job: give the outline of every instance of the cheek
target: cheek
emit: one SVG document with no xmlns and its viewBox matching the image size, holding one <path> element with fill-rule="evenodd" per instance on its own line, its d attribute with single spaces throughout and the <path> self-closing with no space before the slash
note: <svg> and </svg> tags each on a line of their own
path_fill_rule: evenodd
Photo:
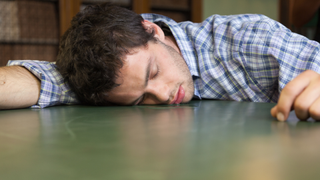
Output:
<svg viewBox="0 0 320 180">
<path fill-rule="evenodd" d="M 175 66 L 171 66 L 167 68 L 162 72 L 162 74 L 161 83 L 170 84 L 175 82 L 179 80 L 180 78 L 181 80 L 181 76 L 182 76 L 180 72 L 179 73 L 179 69 L 175 68 Z M 159 79 L 160 81 L 160 78 Z"/>
<path fill-rule="evenodd" d="M 172 79 L 173 78 L 177 78 L 180 73 L 181 75 L 181 71 L 180 69 L 177 65 L 177 64 L 174 63 L 173 60 L 163 59 L 162 63 L 161 61 L 159 68 L 160 66 L 160 73 L 162 70 L 163 74 L 167 77 L 166 78 Z"/>
</svg>

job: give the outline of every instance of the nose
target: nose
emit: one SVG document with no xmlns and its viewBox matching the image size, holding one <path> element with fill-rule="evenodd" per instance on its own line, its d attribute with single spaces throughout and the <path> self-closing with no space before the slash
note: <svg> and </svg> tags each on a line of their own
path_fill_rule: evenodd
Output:
<svg viewBox="0 0 320 180">
<path fill-rule="evenodd" d="M 170 97 L 170 89 L 168 85 L 162 84 L 149 84 L 148 89 L 147 87 L 147 92 L 150 96 L 150 103 L 152 100 L 152 104 L 165 104 L 169 103 Z"/>
</svg>

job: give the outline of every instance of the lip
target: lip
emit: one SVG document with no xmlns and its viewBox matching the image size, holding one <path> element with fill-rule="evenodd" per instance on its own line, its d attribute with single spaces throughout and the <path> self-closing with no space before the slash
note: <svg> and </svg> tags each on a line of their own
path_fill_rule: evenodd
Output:
<svg viewBox="0 0 320 180">
<path fill-rule="evenodd" d="M 184 98 L 185 96 L 185 92 L 183 87 L 181 86 L 179 86 L 179 88 L 173 100 L 170 104 L 180 104 Z"/>
</svg>

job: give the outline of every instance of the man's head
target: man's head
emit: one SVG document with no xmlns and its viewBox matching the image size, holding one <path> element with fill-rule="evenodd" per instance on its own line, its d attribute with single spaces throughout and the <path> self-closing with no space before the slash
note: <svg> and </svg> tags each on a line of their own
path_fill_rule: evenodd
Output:
<svg viewBox="0 0 320 180">
<path fill-rule="evenodd" d="M 164 36 L 163 32 L 160 27 L 148 21 L 143 20 L 141 16 L 131 11 L 115 6 L 108 4 L 103 4 L 89 7 L 77 14 L 72 21 L 72 25 L 64 35 L 60 43 L 57 65 L 60 72 L 82 103 L 97 105 L 118 104 L 130 105 L 131 104 L 161 104 L 186 102 L 192 99 L 193 92 L 193 84 L 189 70 L 181 56 L 178 52 L 178 48 L 175 49 L 170 46 L 177 46 Z M 155 69 L 159 76 L 157 83 L 157 89 L 162 89 L 161 92 L 152 91 L 151 85 L 155 85 Z M 164 98 L 163 93 L 167 93 L 167 99 Z"/>
</svg>

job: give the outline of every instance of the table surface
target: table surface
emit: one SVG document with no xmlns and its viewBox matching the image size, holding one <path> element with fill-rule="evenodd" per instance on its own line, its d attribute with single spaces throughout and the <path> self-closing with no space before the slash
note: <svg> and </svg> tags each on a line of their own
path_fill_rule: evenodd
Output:
<svg viewBox="0 0 320 180">
<path fill-rule="evenodd" d="M 278 122 L 269 114 L 271 107 L 275 104 L 263 103 L 216 101 L 193 101 L 188 104 L 175 106 L 104 107 L 80 106 L 58 106 L 40 110 L 26 109 L 0 111 L 0 180 L 74 180 L 173 180 L 209 180 L 216 179 L 271 180 L 320 179 L 320 123 L 312 121 L 302 122 L 297 120 L 293 113 L 287 122 Z"/>
</svg>

